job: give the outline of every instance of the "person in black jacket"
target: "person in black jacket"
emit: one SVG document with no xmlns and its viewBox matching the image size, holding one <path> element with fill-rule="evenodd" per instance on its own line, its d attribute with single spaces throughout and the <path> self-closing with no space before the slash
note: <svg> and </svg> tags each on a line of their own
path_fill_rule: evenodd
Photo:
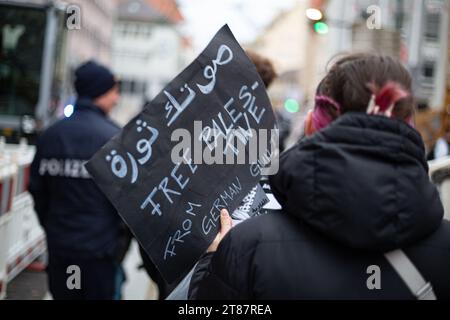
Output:
<svg viewBox="0 0 450 320">
<path fill-rule="evenodd" d="M 437 299 L 450 299 L 450 227 L 449 222 L 443 220 L 443 208 L 437 191 L 430 181 L 423 142 L 418 132 L 413 127 L 413 103 L 410 75 L 400 62 L 385 56 L 363 54 L 343 57 L 335 63 L 319 86 L 314 110 L 307 119 L 305 126 L 307 137 L 281 156 L 279 173 L 270 179 L 273 193 L 283 208 L 283 213 L 264 215 L 247 221 L 232 229 L 228 213 L 222 212 L 222 228 L 216 240 L 199 262 L 190 286 L 190 299 L 320 299 L 417 299 L 420 293 L 413 293 L 385 257 L 385 253 L 401 249 L 418 271 L 432 286 Z"/>
<path fill-rule="evenodd" d="M 113 74 L 105 67 L 91 61 L 79 67 L 75 73 L 76 78 L 75 85 L 78 97 L 73 115 L 58 122 L 42 133 L 38 140 L 36 155 L 31 168 L 30 191 L 34 199 L 36 211 L 47 237 L 49 259 L 48 270 L 50 291 L 54 299 L 113 299 L 116 292 L 115 279 L 118 272 L 117 256 L 120 245 L 120 235 L 124 232 L 119 215 L 91 178 L 83 165 L 121 129 L 106 117 L 119 99 L 118 84 Z M 81 277 L 78 285 L 75 278 L 68 279 L 75 272 L 73 266 L 78 267 Z"/>
</svg>

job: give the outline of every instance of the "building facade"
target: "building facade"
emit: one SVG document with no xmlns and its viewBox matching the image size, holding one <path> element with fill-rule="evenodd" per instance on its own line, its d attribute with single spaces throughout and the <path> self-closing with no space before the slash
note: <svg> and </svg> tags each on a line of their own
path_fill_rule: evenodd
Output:
<svg viewBox="0 0 450 320">
<path fill-rule="evenodd" d="M 113 37 L 113 67 L 121 81 L 121 88 L 122 98 L 120 104 L 114 112 L 113 117 L 121 124 L 125 124 L 142 109 L 143 105 L 161 91 L 163 87 L 175 77 L 184 66 L 185 62 L 183 55 L 184 44 L 182 35 L 179 30 L 178 25 L 182 20 L 181 15 L 173 6 L 161 7 L 161 3 L 150 0 L 126 0 L 119 3 L 117 14 L 117 21 L 114 28 Z M 167 4 L 173 1 L 163 1 Z"/>
<path fill-rule="evenodd" d="M 279 77 L 270 90 L 271 97 L 275 107 L 283 107 L 286 100 L 295 100 L 302 106 L 313 98 L 315 89 L 321 78 L 325 75 L 327 37 L 311 32 L 311 26 L 305 14 L 310 5 L 310 0 L 299 0 L 292 9 L 282 13 L 277 17 L 273 21 L 261 34 L 257 39 L 249 48 L 269 58 L 274 64 L 277 70 Z M 307 111 L 303 107 L 302 111 Z"/>
<path fill-rule="evenodd" d="M 75 5 L 80 7 L 81 29 L 68 30 L 68 53 L 69 51 L 68 62 L 72 68 L 85 61 L 91 59 L 95 59 L 102 63 L 110 66 L 112 62 L 112 46 L 111 42 L 114 22 L 116 17 L 116 12 L 117 0 L 63 0 L 68 5 Z"/>
<path fill-rule="evenodd" d="M 412 73 L 414 80 L 414 90 L 416 98 L 420 105 L 428 106 L 435 110 L 441 110 L 445 104 L 449 14 L 449 0 L 329 0 L 327 7 L 327 16 L 330 22 L 330 44 L 329 57 L 344 51 L 368 51 L 392 55 L 402 60 Z M 379 28 L 373 28 L 373 19 L 379 19 Z"/>
</svg>

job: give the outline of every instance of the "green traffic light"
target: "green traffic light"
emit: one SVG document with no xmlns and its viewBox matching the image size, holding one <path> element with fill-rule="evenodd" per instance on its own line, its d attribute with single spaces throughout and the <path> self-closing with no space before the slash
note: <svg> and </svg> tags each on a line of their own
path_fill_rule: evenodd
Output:
<svg viewBox="0 0 450 320">
<path fill-rule="evenodd" d="M 328 34 L 329 30 L 329 26 L 326 23 L 322 22 L 316 22 L 314 25 L 314 27 L 315 31 L 319 34 Z"/>
<path fill-rule="evenodd" d="M 295 113 L 299 112 L 300 108 L 299 103 L 294 99 L 287 99 L 285 103 L 285 109 L 290 113 Z"/>
</svg>

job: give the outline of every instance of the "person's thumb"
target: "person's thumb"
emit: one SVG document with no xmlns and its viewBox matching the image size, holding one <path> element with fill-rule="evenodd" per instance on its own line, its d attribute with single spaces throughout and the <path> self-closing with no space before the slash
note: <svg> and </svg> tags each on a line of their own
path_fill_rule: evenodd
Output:
<svg viewBox="0 0 450 320">
<path fill-rule="evenodd" d="M 221 231 L 220 231 L 222 239 L 223 239 L 228 232 L 232 229 L 232 220 L 230 216 L 228 211 L 225 209 L 221 211 L 221 216 L 220 221 L 221 219 Z"/>
</svg>

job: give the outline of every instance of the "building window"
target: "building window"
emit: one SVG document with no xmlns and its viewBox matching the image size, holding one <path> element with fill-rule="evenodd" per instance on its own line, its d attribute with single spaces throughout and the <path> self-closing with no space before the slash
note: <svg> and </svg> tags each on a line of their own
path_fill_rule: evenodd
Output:
<svg viewBox="0 0 450 320">
<path fill-rule="evenodd" d="M 432 42 L 438 42 L 439 40 L 440 31 L 441 17 L 441 13 L 433 10 L 432 12 L 427 12 L 426 14 L 425 35 L 426 40 Z"/>
<path fill-rule="evenodd" d="M 136 80 L 130 79 L 122 79 L 120 83 L 120 89 L 122 94 L 139 95 L 144 95 L 146 92 L 147 84 L 143 81 Z"/>
<path fill-rule="evenodd" d="M 429 83 L 433 82 L 433 81 L 435 74 L 435 68 L 436 64 L 435 61 L 428 60 L 423 63 L 422 74 L 425 79 L 425 81 Z"/>
</svg>

